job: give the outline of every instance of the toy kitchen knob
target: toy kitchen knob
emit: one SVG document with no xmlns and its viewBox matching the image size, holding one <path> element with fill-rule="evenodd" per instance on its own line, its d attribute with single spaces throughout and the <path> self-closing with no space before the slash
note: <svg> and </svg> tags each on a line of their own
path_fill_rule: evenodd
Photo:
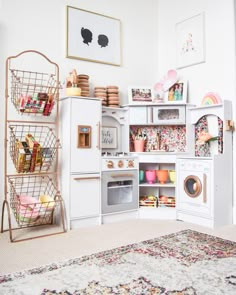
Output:
<svg viewBox="0 0 236 295">
<path fill-rule="evenodd" d="M 128 163 L 128 168 L 134 168 L 134 161 L 133 160 L 129 160 Z"/>
<path fill-rule="evenodd" d="M 107 168 L 114 168 L 114 164 L 113 161 L 109 160 L 108 162 L 107 160 Z"/>
<path fill-rule="evenodd" d="M 121 160 L 119 160 L 118 163 L 118 167 L 121 168 L 124 166 L 124 162 Z"/>
</svg>

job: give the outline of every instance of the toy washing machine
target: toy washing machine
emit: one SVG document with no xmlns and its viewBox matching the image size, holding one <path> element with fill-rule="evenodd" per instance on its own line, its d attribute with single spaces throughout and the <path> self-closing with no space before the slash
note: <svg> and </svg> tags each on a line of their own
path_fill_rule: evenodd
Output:
<svg viewBox="0 0 236 295">
<path fill-rule="evenodd" d="M 213 204 L 213 192 L 214 188 L 212 188 L 213 181 L 212 178 L 212 160 L 191 158 L 182 158 L 177 160 L 177 180 L 178 184 L 177 193 L 177 219 L 183 220 L 196 223 L 196 221 L 204 221 L 204 224 L 211 222 L 214 215 Z"/>
<path fill-rule="evenodd" d="M 195 153 L 195 157 L 182 157 L 177 159 L 176 168 L 177 187 L 176 188 L 176 207 L 177 219 L 210 227 L 217 227 L 232 224 L 233 220 L 232 175 L 232 134 L 230 126 L 231 122 L 231 105 L 229 101 L 223 101 L 222 104 L 207 106 L 203 106 L 190 109 L 190 123 L 193 128 L 191 134 L 195 134 L 193 141 Z M 216 139 L 214 142 L 203 142 L 199 147 L 196 142 L 199 141 L 199 133 L 204 130 L 208 134 L 213 134 Z"/>
</svg>

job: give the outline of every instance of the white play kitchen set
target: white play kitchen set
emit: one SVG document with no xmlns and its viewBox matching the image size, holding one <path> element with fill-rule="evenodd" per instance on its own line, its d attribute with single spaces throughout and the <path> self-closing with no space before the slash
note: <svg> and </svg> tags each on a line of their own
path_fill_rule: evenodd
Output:
<svg viewBox="0 0 236 295">
<path fill-rule="evenodd" d="M 232 224 L 232 136 L 233 126 L 230 101 L 222 101 L 215 93 L 208 93 L 203 99 L 200 107 L 196 107 L 178 99 L 173 102 L 173 95 L 169 89 L 170 101 L 165 104 L 158 96 L 153 102 L 148 89 L 132 89 L 132 103 L 119 107 L 118 86 L 94 87 L 94 97 L 89 97 L 89 75 L 77 75 L 75 69 L 67 79 L 66 94 L 59 99 L 59 67 L 40 52 L 29 50 L 8 58 L 6 66 L 5 141 L 4 174 L 4 184 L 5 196 L 2 209 L 1 232 L 8 230 L 11 242 L 34 238 L 13 237 L 13 230 L 40 226 L 57 225 L 58 230 L 42 236 L 62 233 L 69 229 L 118 221 L 130 218 L 148 218 L 175 219 L 213 227 Z M 34 64 L 25 61 L 33 56 L 45 71 L 25 70 L 22 65 Z M 172 80 L 168 87 L 176 84 L 176 89 L 181 89 L 182 82 Z M 160 90 L 160 82 L 155 89 Z M 174 74 L 174 70 L 169 71 Z"/>
<path fill-rule="evenodd" d="M 209 104 L 209 98 L 204 100 L 200 107 L 196 107 L 186 104 L 154 103 L 126 105 L 120 108 L 102 107 L 100 99 L 92 98 L 85 98 L 73 96 L 61 98 L 61 136 L 62 148 L 61 167 L 62 193 L 65 202 L 68 228 L 74 228 L 122 220 L 126 218 L 149 218 L 176 219 L 195 223 L 211 227 L 215 227 L 232 223 L 232 124 L 231 103 L 227 101 L 219 101 L 213 104 Z M 228 173 L 222 173 L 223 167 L 227 168 Z"/>
</svg>

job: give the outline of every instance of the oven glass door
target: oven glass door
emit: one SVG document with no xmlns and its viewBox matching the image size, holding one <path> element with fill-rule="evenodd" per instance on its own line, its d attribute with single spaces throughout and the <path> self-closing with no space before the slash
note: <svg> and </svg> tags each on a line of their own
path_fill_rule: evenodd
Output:
<svg viewBox="0 0 236 295">
<path fill-rule="evenodd" d="M 138 170 L 132 170 L 127 171 L 122 171 L 102 172 L 102 214 L 117 212 L 125 211 L 127 210 L 138 209 Z"/>
</svg>

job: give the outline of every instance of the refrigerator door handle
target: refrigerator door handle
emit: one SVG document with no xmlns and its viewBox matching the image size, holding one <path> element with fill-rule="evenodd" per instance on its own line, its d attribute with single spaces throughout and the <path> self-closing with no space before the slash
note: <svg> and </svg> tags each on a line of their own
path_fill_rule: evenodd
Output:
<svg viewBox="0 0 236 295">
<path fill-rule="evenodd" d="M 99 151 L 100 149 L 100 135 L 101 129 L 100 122 L 98 122 L 97 125 L 97 146 L 96 146 Z"/>
<path fill-rule="evenodd" d="M 87 180 L 100 179 L 100 177 L 77 177 L 73 179 L 77 181 L 82 180 Z"/>
</svg>

